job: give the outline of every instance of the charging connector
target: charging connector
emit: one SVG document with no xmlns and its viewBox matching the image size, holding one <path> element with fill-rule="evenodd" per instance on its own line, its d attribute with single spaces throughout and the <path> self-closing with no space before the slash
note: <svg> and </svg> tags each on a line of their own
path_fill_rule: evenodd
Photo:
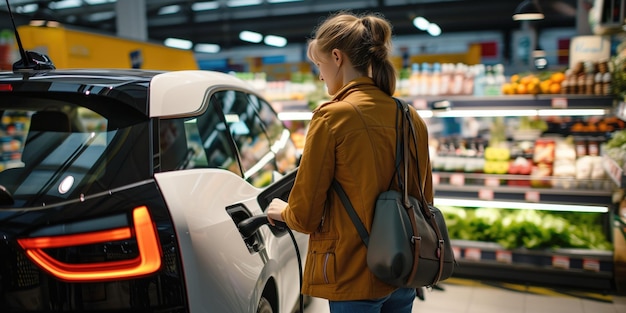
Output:
<svg viewBox="0 0 626 313">
<path fill-rule="evenodd" d="M 241 221 L 237 225 L 238 229 L 241 234 L 243 238 L 247 239 L 254 235 L 255 232 L 262 226 L 267 224 L 271 227 L 279 228 L 281 231 L 286 229 L 290 236 L 294 245 L 295 250 L 298 263 L 300 280 L 300 290 L 302 290 L 303 268 L 302 270 L 303 265 L 298 245 L 292 230 L 287 227 L 286 223 L 278 221 L 275 221 L 275 225 L 273 226 L 270 224 L 266 214 L 261 215 L 253 216 Z M 300 291 L 299 302 L 300 312 L 304 312 L 304 301 L 302 293 Z"/>
</svg>

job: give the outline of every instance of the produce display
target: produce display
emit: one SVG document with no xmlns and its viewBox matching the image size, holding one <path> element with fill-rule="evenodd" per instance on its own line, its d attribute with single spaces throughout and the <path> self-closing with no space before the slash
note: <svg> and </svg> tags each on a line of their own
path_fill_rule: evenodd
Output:
<svg viewBox="0 0 626 313">
<path fill-rule="evenodd" d="M 613 75 L 610 71 L 608 61 L 600 62 L 587 61 L 578 63 L 573 67 L 568 69 L 563 72 L 557 71 L 532 72 L 513 74 L 508 81 L 502 85 L 502 94 L 508 95 L 519 94 L 573 94 L 596 95 L 610 95 L 613 93 L 612 86 Z"/>
<path fill-rule="evenodd" d="M 626 130 L 620 130 L 622 131 L 615 132 L 610 140 L 606 142 L 605 150 L 606 155 L 612 159 L 617 163 L 619 167 L 623 168 L 626 163 Z"/>
<path fill-rule="evenodd" d="M 604 150 L 613 147 L 606 152 L 620 160 L 620 165 L 626 162 L 626 134 L 624 121 L 611 116 L 593 116 L 584 118 L 576 117 L 547 117 L 542 119 L 530 117 L 519 117 L 515 123 L 498 117 L 490 121 L 488 137 L 461 138 L 452 136 L 433 139 L 431 157 L 434 171 L 443 172 L 483 173 L 493 175 L 510 175 L 498 177 L 502 183 L 511 186 L 528 186 L 536 188 L 587 189 L 601 190 L 611 188 L 611 183 L 603 165 Z M 604 147 L 611 136 L 613 141 Z"/>
<path fill-rule="evenodd" d="M 457 239 L 490 242 L 496 242 L 506 249 L 524 248 L 529 249 L 574 248 L 601 250 L 612 250 L 612 245 L 607 239 L 600 222 L 601 214 L 597 213 L 563 212 L 548 212 L 532 210 L 521 210 L 490 208 L 479 208 L 475 209 L 443 206 L 438 206 L 444 215 L 451 239 Z"/>
</svg>

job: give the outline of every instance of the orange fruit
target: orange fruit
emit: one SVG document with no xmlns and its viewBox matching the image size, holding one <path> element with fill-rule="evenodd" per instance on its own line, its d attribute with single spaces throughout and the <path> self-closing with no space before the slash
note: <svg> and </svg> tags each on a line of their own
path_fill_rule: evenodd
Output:
<svg viewBox="0 0 626 313">
<path fill-rule="evenodd" d="M 552 74 L 551 74 L 550 78 L 553 82 L 560 83 L 565 79 L 565 77 L 564 73 L 560 72 L 556 72 Z"/>
<path fill-rule="evenodd" d="M 532 82 L 527 85 L 527 92 L 530 94 L 537 94 L 541 92 L 539 84 L 535 83 L 536 82 Z"/>
<path fill-rule="evenodd" d="M 509 95 L 514 94 L 513 85 L 510 83 L 504 83 L 502 87 L 502 93 L 506 95 Z"/>
<path fill-rule="evenodd" d="M 521 83 L 517 85 L 516 89 L 516 93 L 519 94 L 526 94 L 528 91 L 527 85 L 525 84 L 521 84 Z"/>
<path fill-rule="evenodd" d="M 516 83 L 518 82 L 520 78 L 519 74 L 515 74 L 511 76 L 510 81 L 512 83 Z"/>
<path fill-rule="evenodd" d="M 547 94 L 551 93 L 550 88 L 552 82 L 549 78 L 548 80 L 541 81 L 539 85 L 541 93 L 546 94 Z"/>
<path fill-rule="evenodd" d="M 552 83 L 550 86 L 550 93 L 555 94 L 557 94 L 561 93 L 561 84 L 559 83 Z"/>
</svg>

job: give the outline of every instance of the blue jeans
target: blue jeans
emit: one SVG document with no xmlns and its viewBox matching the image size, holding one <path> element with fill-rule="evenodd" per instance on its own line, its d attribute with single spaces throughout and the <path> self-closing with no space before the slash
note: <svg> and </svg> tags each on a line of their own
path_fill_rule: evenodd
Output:
<svg viewBox="0 0 626 313">
<path fill-rule="evenodd" d="M 400 288 L 389 295 L 383 298 L 367 300 L 343 301 L 329 301 L 330 311 L 332 313 L 411 313 L 413 304 L 416 297 L 415 289 L 411 288 Z"/>
</svg>

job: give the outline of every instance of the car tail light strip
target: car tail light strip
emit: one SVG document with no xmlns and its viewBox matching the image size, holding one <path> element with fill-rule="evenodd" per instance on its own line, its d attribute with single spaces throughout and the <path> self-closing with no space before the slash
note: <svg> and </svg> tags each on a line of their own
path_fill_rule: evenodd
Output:
<svg viewBox="0 0 626 313">
<path fill-rule="evenodd" d="M 145 206 L 134 208 L 133 215 L 133 226 L 139 252 L 137 257 L 132 259 L 79 264 L 73 264 L 65 263 L 55 259 L 42 250 L 48 248 L 61 248 L 87 244 L 101 243 L 111 241 L 132 239 L 133 230 L 129 227 L 79 234 L 56 236 L 18 239 L 18 243 L 26 251 L 26 255 L 36 264 L 59 279 L 70 282 L 97 282 L 133 278 L 147 275 L 155 272 L 161 267 L 161 253 L 155 227 Z"/>
</svg>

